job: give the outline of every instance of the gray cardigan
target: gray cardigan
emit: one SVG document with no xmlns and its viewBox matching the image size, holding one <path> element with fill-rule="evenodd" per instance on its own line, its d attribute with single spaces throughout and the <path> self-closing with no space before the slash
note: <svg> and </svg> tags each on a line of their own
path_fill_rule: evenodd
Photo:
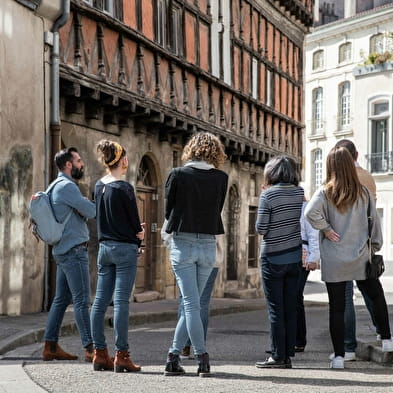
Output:
<svg viewBox="0 0 393 393">
<path fill-rule="evenodd" d="M 368 200 L 359 199 L 359 201 L 344 213 L 340 213 L 334 206 L 327 201 L 322 186 L 313 196 L 305 210 L 305 216 L 314 228 L 320 230 L 319 240 L 320 248 L 322 280 L 326 282 L 338 282 L 354 280 L 363 280 L 366 278 L 365 273 L 365 268 L 369 257 L 368 242 L 368 225 L 367 212 Z M 371 238 L 374 251 L 378 251 L 382 246 L 382 234 L 380 222 L 373 198 L 370 198 L 370 206 L 372 221 L 372 229 Z M 333 242 L 326 238 L 323 233 L 332 229 L 340 235 L 340 242 Z"/>
</svg>

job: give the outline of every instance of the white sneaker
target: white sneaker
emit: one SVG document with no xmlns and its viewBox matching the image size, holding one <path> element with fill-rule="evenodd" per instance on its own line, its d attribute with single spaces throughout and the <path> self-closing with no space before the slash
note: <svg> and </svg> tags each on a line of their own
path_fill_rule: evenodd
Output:
<svg viewBox="0 0 393 393">
<path fill-rule="evenodd" d="M 340 356 L 337 356 L 333 358 L 330 364 L 330 368 L 335 369 L 344 369 L 344 358 Z"/>
<path fill-rule="evenodd" d="M 345 352 L 344 361 L 354 361 L 356 360 L 356 356 L 355 352 Z M 335 353 L 331 353 L 329 356 L 329 359 L 332 360 L 334 359 L 335 355 Z"/>
<path fill-rule="evenodd" d="M 393 342 L 392 338 L 388 339 L 382 339 L 382 352 L 393 352 Z"/>
</svg>

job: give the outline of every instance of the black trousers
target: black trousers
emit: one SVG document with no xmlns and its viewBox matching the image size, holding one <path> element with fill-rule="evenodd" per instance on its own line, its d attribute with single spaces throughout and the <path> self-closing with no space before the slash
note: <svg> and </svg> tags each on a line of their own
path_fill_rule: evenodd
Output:
<svg viewBox="0 0 393 393">
<path fill-rule="evenodd" d="M 335 356 L 344 356 L 345 352 L 344 347 L 344 321 L 345 299 L 345 289 L 346 281 L 342 282 L 326 282 L 329 300 L 329 326 L 332 343 L 334 348 Z M 357 281 L 357 285 L 361 291 L 367 294 L 371 301 L 373 306 L 374 316 L 381 335 L 381 339 L 390 339 L 391 337 L 387 305 L 382 287 L 379 279 L 368 279 Z"/>
</svg>

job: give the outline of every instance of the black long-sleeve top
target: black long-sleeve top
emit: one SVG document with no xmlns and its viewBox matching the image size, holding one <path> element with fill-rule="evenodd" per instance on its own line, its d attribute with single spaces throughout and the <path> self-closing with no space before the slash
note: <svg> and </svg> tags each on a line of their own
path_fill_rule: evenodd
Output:
<svg viewBox="0 0 393 393">
<path fill-rule="evenodd" d="M 99 180 L 95 186 L 96 213 L 98 236 L 99 241 L 112 240 L 120 242 L 133 243 L 140 245 L 140 241 L 136 236 L 137 233 L 142 231 L 133 187 L 127 182 L 122 180 L 114 181 L 106 184 Z"/>
<path fill-rule="evenodd" d="M 224 230 L 221 216 L 221 212 L 223 207 L 227 189 L 228 178 L 227 174 L 220 170 L 216 169 L 200 169 L 190 166 L 187 166 L 173 169 L 169 175 L 165 187 L 165 196 L 166 200 L 165 217 L 168 221 L 166 233 L 179 232 L 210 234 L 223 234 Z"/>
</svg>

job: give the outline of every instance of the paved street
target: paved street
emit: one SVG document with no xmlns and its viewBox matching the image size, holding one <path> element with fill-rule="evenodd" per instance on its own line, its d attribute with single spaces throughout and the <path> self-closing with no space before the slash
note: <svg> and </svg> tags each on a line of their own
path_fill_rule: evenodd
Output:
<svg viewBox="0 0 393 393">
<path fill-rule="evenodd" d="M 264 350 L 268 348 L 268 330 L 266 310 L 212 317 L 208 340 L 208 349 L 211 355 L 213 376 L 207 380 L 196 376 L 195 360 L 188 360 L 183 362 L 188 375 L 181 377 L 163 377 L 165 355 L 171 339 L 174 325 L 174 321 L 138 326 L 130 331 L 130 338 L 132 358 L 143 366 L 143 373 L 122 375 L 109 372 L 94 372 L 90 364 L 79 362 L 43 362 L 32 358 L 39 358 L 42 344 L 35 344 L 20 348 L 6 355 L 18 357 L 24 356 L 29 357 L 24 368 L 28 375 L 38 384 L 48 391 L 61 393 L 74 392 L 96 393 L 105 392 L 158 392 L 163 391 L 218 392 L 303 392 L 307 390 L 313 392 L 385 392 L 391 389 L 393 378 L 393 369 L 372 362 L 358 361 L 346 364 L 347 369 L 343 371 L 335 371 L 328 369 L 328 355 L 331 350 L 331 345 L 327 327 L 327 307 L 310 307 L 307 311 L 309 330 L 309 341 L 305 353 L 297 355 L 293 362 L 293 370 L 263 370 L 254 368 L 255 361 L 264 358 Z M 78 336 L 63 337 L 61 343 L 67 350 L 81 354 Z M 358 306 L 358 317 L 367 317 L 364 307 Z M 108 342 L 113 343 L 112 329 L 107 329 Z"/>
</svg>

